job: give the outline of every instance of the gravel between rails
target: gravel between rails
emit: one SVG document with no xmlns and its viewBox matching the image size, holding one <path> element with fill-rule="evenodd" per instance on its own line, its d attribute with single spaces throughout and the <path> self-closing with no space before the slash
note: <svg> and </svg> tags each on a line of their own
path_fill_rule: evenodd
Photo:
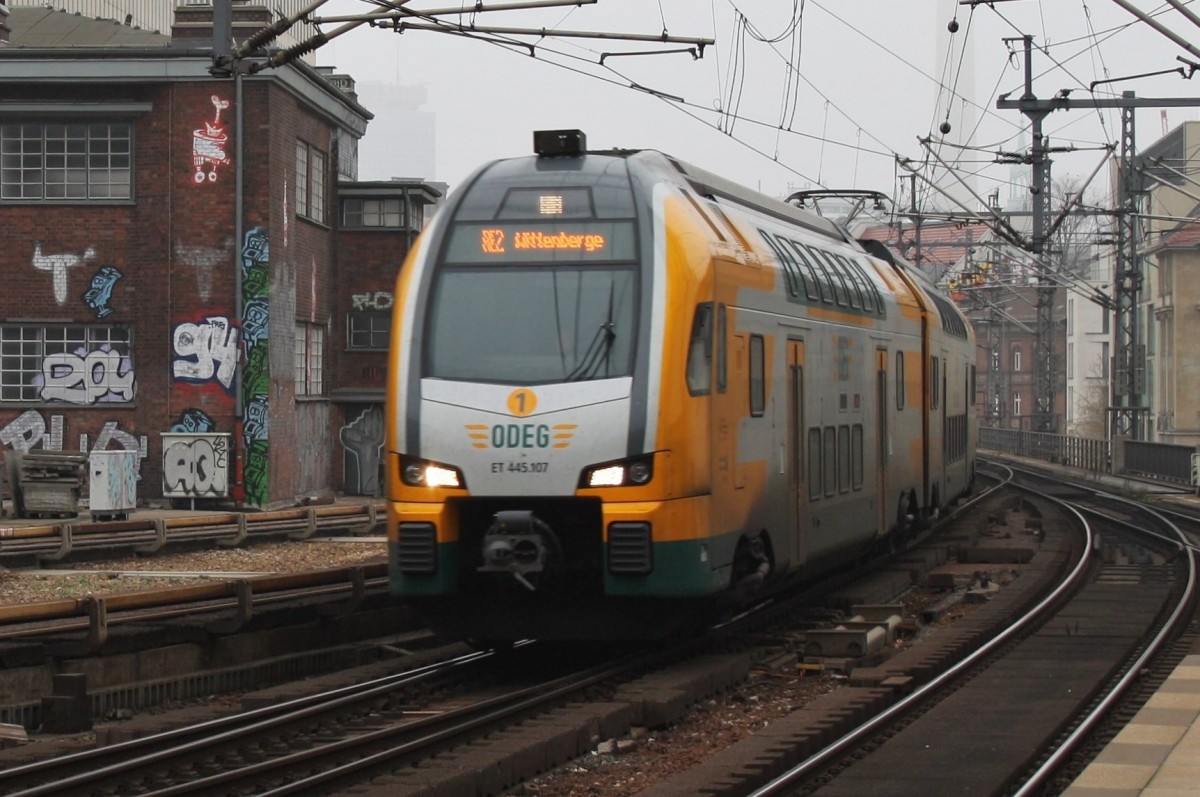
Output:
<svg viewBox="0 0 1200 797">
<path fill-rule="evenodd" d="M 133 556 L 83 562 L 64 562 L 42 569 L 0 570 L 0 605 L 24 604 L 68 598 L 142 591 L 199 583 L 208 580 L 277 573 L 289 573 L 387 561 L 386 542 L 378 537 L 359 538 L 319 538 L 311 540 L 264 543 L 242 548 L 227 548 L 146 556 Z"/>
</svg>

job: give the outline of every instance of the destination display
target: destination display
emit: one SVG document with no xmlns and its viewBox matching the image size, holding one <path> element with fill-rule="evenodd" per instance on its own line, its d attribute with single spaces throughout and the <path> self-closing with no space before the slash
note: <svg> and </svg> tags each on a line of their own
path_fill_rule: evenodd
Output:
<svg viewBox="0 0 1200 797">
<path fill-rule="evenodd" d="M 455 223 L 450 232 L 443 260 L 447 263 L 476 263 L 611 262 L 632 260 L 635 255 L 635 229 L 632 221 L 561 221 L 551 222 Z"/>
</svg>

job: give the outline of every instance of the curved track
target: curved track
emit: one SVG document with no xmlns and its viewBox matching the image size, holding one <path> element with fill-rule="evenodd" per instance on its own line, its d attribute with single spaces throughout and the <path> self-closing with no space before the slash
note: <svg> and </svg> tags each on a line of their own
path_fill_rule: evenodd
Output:
<svg viewBox="0 0 1200 797">
<path fill-rule="evenodd" d="M 1098 536 L 1078 511 L 1043 494 L 1026 499 L 1042 516 L 1043 548 L 1072 552 L 1067 577 L 1055 591 L 1015 618 L 993 640 L 935 677 L 929 678 L 909 696 L 847 732 L 753 792 L 757 796 L 788 794 L 846 795 L 968 793 L 973 795 L 1038 794 L 1117 700 L 1154 651 L 1179 630 L 1194 605 L 1195 565 L 1177 533 L 1159 524 L 1149 535 L 1105 521 Z M 906 665 L 894 659 L 888 668 L 898 677 Z M 920 680 L 917 670 L 909 668 L 910 677 Z M 877 695 L 861 694 L 864 703 Z"/>
</svg>

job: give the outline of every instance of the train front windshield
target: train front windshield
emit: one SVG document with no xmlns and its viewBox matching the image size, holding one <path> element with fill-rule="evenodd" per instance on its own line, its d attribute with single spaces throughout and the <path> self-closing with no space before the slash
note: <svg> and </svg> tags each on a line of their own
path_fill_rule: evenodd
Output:
<svg viewBox="0 0 1200 797">
<path fill-rule="evenodd" d="M 617 158 L 592 158 L 538 161 L 532 169 L 528 159 L 499 162 L 472 184 L 457 207 L 442 244 L 431 289 L 424 347 L 424 376 L 449 380 L 532 385 L 626 377 L 633 374 L 639 289 L 637 216 L 624 162 Z"/>
<path fill-rule="evenodd" d="M 530 384 L 591 380 L 625 376 L 632 374 L 637 272 L 632 268 L 503 267 L 498 269 L 443 268 L 437 278 L 430 317 L 426 376 L 465 381 Z"/>
</svg>

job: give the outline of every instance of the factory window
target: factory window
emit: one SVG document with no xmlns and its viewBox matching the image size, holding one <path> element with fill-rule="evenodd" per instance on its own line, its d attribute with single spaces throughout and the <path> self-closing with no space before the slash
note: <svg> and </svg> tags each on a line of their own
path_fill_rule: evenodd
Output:
<svg viewBox="0 0 1200 797">
<path fill-rule="evenodd" d="M 302 141 L 297 143 L 296 164 L 295 211 L 297 215 L 319 223 L 325 223 L 325 205 L 326 201 L 325 180 L 326 157 L 324 153 Z"/>
<path fill-rule="evenodd" d="M 294 352 L 295 378 L 295 391 L 298 396 L 317 396 L 323 394 L 323 362 L 324 330 L 323 326 L 305 323 L 297 323 L 295 329 Z"/>
<path fill-rule="evenodd" d="M 130 329 L 124 326 L 52 325 L 5 324 L 0 327 L 0 401 L 17 403 L 62 401 L 84 406 L 133 402 L 136 387 L 132 359 L 132 337 Z"/>
<path fill-rule="evenodd" d="M 82 201 L 127 199 L 131 198 L 132 152 L 132 129 L 130 124 L 97 122 L 74 124 L 46 122 L 42 123 L 8 123 L 0 125 L 0 199 L 28 201 Z"/>
<path fill-rule="evenodd" d="M 752 335 L 750 341 L 749 371 L 750 405 L 751 416 L 758 417 L 764 415 L 765 405 L 765 379 L 764 340 L 761 335 Z"/>
<path fill-rule="evenodd" d="M 386 311 L 350 311 L 347 315 L 347 323 L 348 329 L 347 340 L 349 349 L 385 350 L 389 347 L 391 324 L 391 313 Z"/>
<path fill-rule="evenodd" d="M 402 198 L 380 198 L 372 199 L 348 198 L 343 200 L 342 227 L 350 229 L 386 228 L 420 230 L 423 224 L 423 205 L 409 202 L 406 214 L 406 201 Z"/>
<path fill-rule="evenodd" d="M 1020 372 L 1022 364 L 1021 349 L 1015 346 L 1012 349 L 1012 372 Z"/>
</svg>

